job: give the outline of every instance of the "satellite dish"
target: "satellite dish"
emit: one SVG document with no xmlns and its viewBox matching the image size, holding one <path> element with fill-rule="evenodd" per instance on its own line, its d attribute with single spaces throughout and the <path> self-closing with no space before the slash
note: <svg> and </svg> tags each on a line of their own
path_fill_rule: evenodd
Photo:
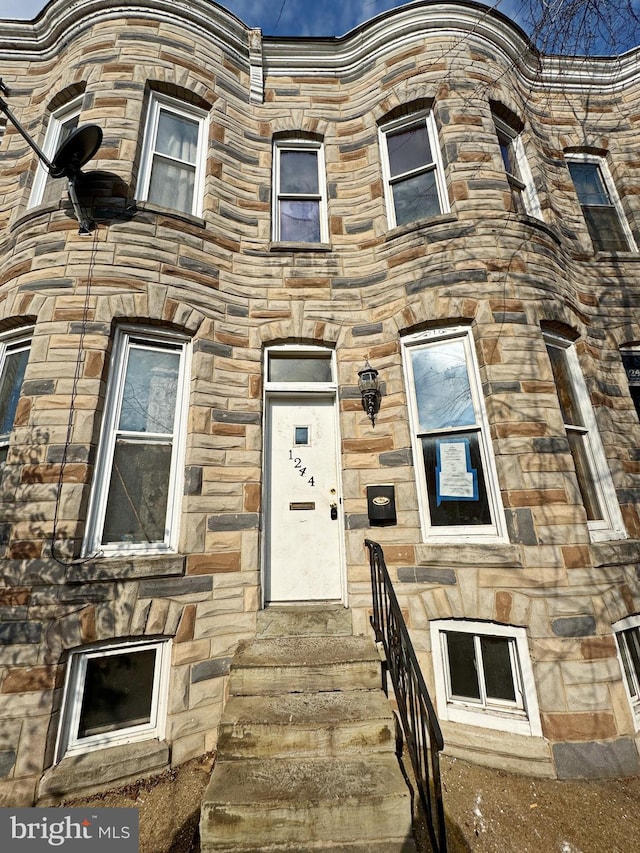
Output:
<svg viewBox="0 0 640 853">
<path fill-rule="evenodd" d="M 101 144 L 103 135 L 102 130 L 99 126 L 93 124 L 82 126 L 74 130 L 59 147 L 52 160 L 49 172 L 54 179 L 65 176 L 69 178 L 76 176 L 84 164 L 93 158 Z"/>
</svg>

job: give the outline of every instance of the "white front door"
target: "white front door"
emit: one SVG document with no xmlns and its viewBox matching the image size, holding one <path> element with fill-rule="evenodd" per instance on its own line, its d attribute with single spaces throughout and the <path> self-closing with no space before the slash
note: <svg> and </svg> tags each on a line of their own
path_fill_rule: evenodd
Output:
<svg viewBox="0 0 640 853">
<path fill-rule="evenodd" d="M 335 396 L 292 395 L 270 395 L 267 399 L 267 453 L 265 602 L 337 601 L 342 599 L 341 543 L 342 529 L 336 439 Z"/>
</svg>

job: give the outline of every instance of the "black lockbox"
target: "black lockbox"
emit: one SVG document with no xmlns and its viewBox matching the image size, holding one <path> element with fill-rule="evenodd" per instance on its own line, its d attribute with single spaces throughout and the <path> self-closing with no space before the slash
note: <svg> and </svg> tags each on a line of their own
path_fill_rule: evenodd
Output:
<svg viewBox="0 0 640 853">
<path fill-rule="evenodd" d="M 392 525 L 397 523 L 394 485 L 390 484 L 384 485 L 371 485 L 367 486 L 367 497 L 368 517 L 371 526 L 376 526 Z"/>
</svg>

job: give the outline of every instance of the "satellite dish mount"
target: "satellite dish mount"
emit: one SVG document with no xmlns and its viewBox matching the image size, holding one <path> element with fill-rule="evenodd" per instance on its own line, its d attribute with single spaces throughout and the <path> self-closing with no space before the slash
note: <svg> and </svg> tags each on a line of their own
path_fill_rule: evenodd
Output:
<svg viewBox="0 0 640 853">
<path fill-rule="evenodd" d="M 75 183 L 82 174 L 81 167 L 94 157 L 102 142 L 102 129 L 97 125 L 92 124 L 82 126 L 74 130 L 58 148 L 52 160 L 48 158 L 14 116 L 4 98 L 0 94 L 0 108 L 33 150 L 52 178 L 66 177 L 69 196 L 79 227 L 79 234 L 84 235 L 91 233 L 94 224 L 83 215 L 78 199 Z M 8 95 L 8 89 L 0 77 L 0 91 L 4 95 Z"/>
</svg>

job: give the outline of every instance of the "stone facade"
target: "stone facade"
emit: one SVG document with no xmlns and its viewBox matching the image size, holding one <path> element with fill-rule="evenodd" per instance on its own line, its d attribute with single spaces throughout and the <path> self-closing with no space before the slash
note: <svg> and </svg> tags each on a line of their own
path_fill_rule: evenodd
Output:
<svg viewBox="0 0 640 853">
<path fill-rule="evenodd" d="M 546 775 L 575 776 L 637 773 L 639 740 L 611 625 L 640 613 L 639 426 L 619 350 L 640 342 L 638 252 L 595 253 L 566 163 L 566 153 L 583 152 L 606 159 L 630 232 L 640 238 L 640 80 L 635 52 L 616 60 L 539 60 L 510 21 L 473 4 L 414 4 L 379 17 L 343 38 L 320 41 L 265 38 L 207 0 L 193 0 L 188 11 L 160 0 L 144 0 L 135 6 L 100 0 L 71 5 L 57 0 L 34 22 L 0 23 L 0 52 L 10 108 L 40 144 L 53 111 L 79 97 L 81 122 L 101 125 L 104 142 L 85 172 L 103 187 L 91 236 L 81 236 L 67 201 L 28 206 L 38 159 L 9 122 L 0 145 L 0 333 L 32 329 L 32 343 L 1 477 L 0 557 L 0 801 L 3 805 L 50 801 L 63 792 L 139 775 L 214 749 L 230 660 L 239 640 L 253 636 L 262 598 L 264 349 L 290 343 L 326 346 L 336 352 L 346 568 L 345 598 L 357 633 L 366 633 L 371 605 L 365 535 L 380 541 L 428 683 L 434 686 L 430 621 L 467 620 L 525 628 L 539 708 L 541 735 L 527 736 L 444 721 L 447 748 L 478 760 Z M 169 553 L 81 558 L 116 327 L 125 324 L 168 330 L 190 340 L 189 400 L 178 547 Z M 408 335 L 453 325 L 471 328 L 507 533 L 485 543 L 468 534 L 448 544 L 423 534 L 401 341 Z M 58 760 L 55 750 L 69 652 L 111 640 L 172 638 L 165 737 L 135 744 L 135 760 L 122 765 L 122 746 Z M 207 115 L 208 138 L 201 217 L 135 200 L 147 105 L 154 92 L 194 105 Z M 574 340 L 624 524 L 625 534 L 598 541 L 589 528 L 541 330 L 557 330 Z M 388 227 L 379 129 L 386 122 L 425 109 L 434 115 L 450 211 L 397 227 Z M 272 160 L 274 139 L 295 134 L 322 144 L 326 163 L 328 241 L 318 246 L 272 242 Z M 541 218 L 516 213 L 496 135 L 495 107 L 522 121 L 521 138 L 541 208 Z M 397 525 L 369 529 L 365 486 L 379 482 L 396 485 Z M 362 410 L 356 374 L 368 358 L 383 382 L 382 406 L 374 428 Z"/>
</svg>

